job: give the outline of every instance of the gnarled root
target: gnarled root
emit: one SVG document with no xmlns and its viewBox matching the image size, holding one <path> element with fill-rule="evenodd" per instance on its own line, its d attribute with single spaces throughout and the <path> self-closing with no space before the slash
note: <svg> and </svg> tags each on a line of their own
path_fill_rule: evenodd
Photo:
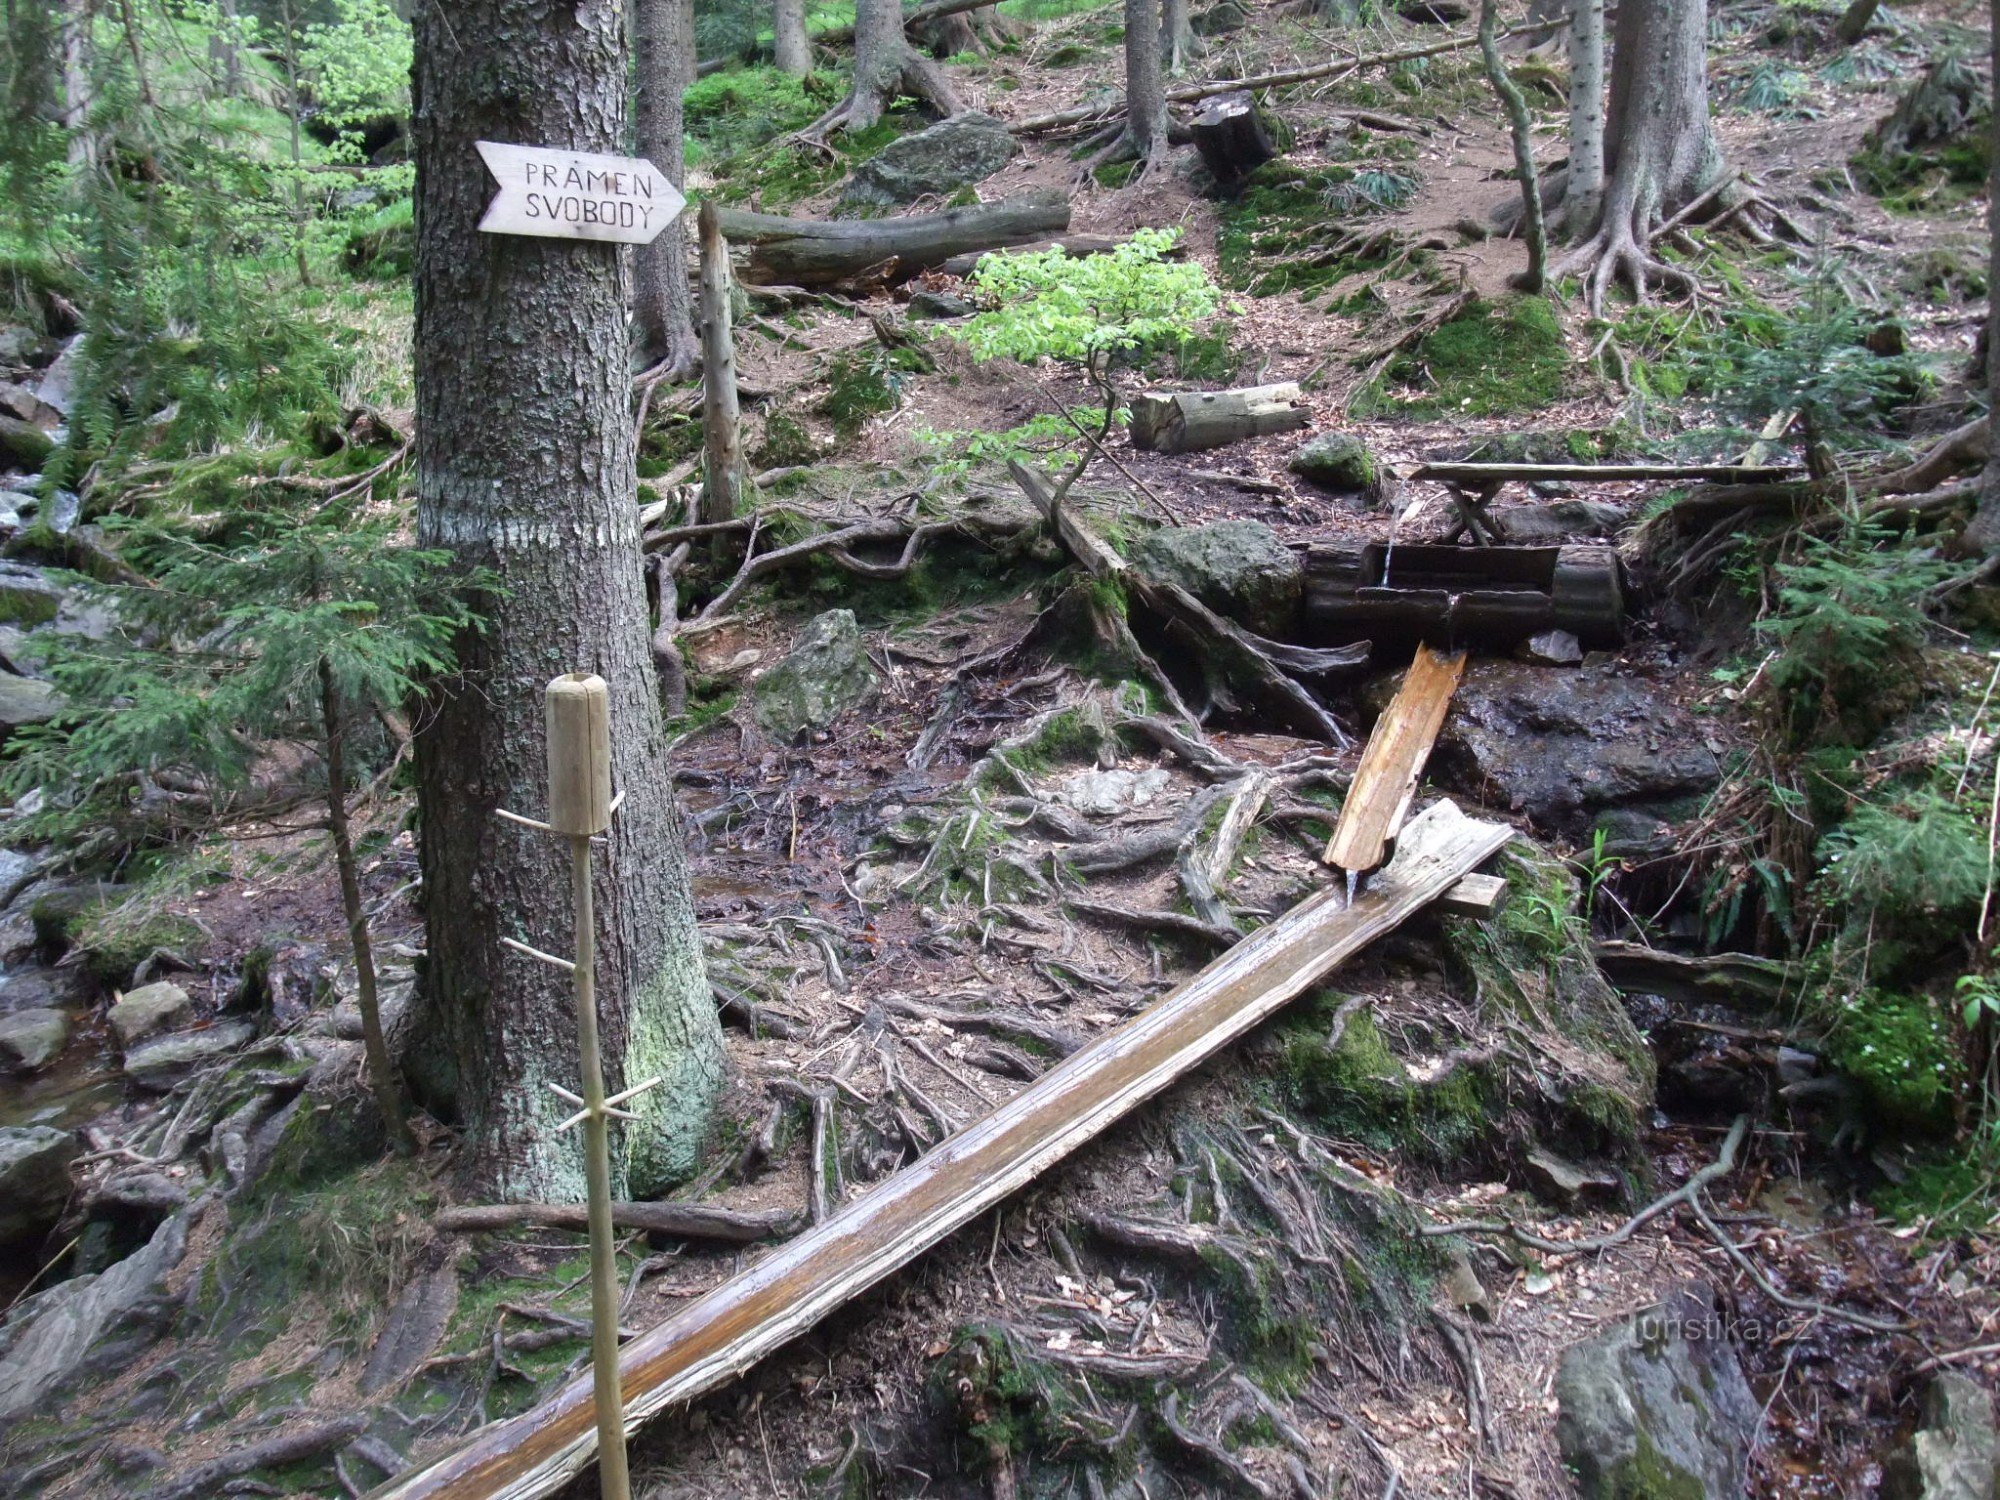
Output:
<svg viewBox="0 0 2000 1500">
<path fill-rule="evenodd" d="M 891 62 L 876 72 L 874 83 L 859 81 L 842 101 L 795 134 L 793 141 L 824 150 L 827 137 L 837 130 L 858 131 L 878 122 L 889 104 L 899 97 L 916 98 L 944 119 L 964 112 L 965 107 L 941 67 L 904 42 Z"/>
<path fill-rule="evenodd" d="M 1601 316 L 1605 294 L 1614 279 L 1625 281 L 1640 304 L 1646 303 L 1649 281 L 1667 286 L 1691 298 L 1700 296 L 1700 283 L 1693 274 L 1662 261 L 1650 254 L 1649 243 L 1635 230 L 1630 215 L 1607 213 L 1597 232 L 1551 268 L 1550 279 L 1556 281 L 1568 276 L 1584 276 L 1587 305 L 1592 316 Z"/>
</svg>

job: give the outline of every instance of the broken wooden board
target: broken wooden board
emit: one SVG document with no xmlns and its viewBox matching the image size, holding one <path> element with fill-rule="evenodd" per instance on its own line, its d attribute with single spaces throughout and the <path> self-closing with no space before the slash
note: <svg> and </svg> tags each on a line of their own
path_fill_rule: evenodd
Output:
<svg viewBox="0 0 2000 1500">
<path fill-rule="evenodd" d="M 1319 893 L 1248 937 L 1127 1023 L 1061 1062 L 1024 1090 L 821 1223 L 623 1347 L 619 1363 L 629 1432 L 663 1410 L 723 1384 L 1019 1189 L 1315 985 L 1338 964 L 1423 909 L 1500 849 L 1513 834 L 1508 826 L 1471 819 L 1450 802 L 1439 802 L 1410 823 L 1395 859 L 1350 904 L 1339 888 Z M 455 1450 L 377 1489 L 374 1500 L 526 1500 L 551 1493 L 589 1464 L 596 1444 L 591 1382 L 587 1371 L 532 1410 L 477 1430 Z"/>
<path fill-rule="evenodd" d="M 1499 914 L 1505 907 L 1511 889 L 1505 877 L 1483 874 L 1469 874 L 1437 900 L 1437 910 L 1444 914 L 1466 916 L 1481 919 L 1489 919 Z"/>
<path fill-rule="evenodd" d="M 1338 823 L 1324 855 L 1325 862 L 1350 872 L 1365 873 L 1382 864 L 1407 809 L 1464 668 L 1465 653 L 1440 654 L 1421 644 L 1400 689 L 1375 724 L 1343 805 Z"/>
</svg>

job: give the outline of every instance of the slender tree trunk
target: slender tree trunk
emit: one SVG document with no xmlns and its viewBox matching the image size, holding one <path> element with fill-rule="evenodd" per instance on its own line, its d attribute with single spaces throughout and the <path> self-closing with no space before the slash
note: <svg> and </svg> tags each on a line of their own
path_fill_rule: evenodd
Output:
<svg viewBox="0 0 2000 1500">
<path fill-rule="evenodd" d="M 692 0 L 632 0 L 633 45 L 636 83 L 635 138 L 638 154 L 649 160 L 679 188 L 685 181 L 683 93 L 693 80 L 695 64 Z M 643 360 L 666 360 L 669 380 L 685 378 L 698 366 L 699 349 L 693 324 L 684 229 L 678 218 L 648 245 L 638 246 L 635 253 L 635 323 Z"/>
<path fill-rule="evenodd" d="M 945 117 L 962 112 L 964 107 L 941 69 L 908 42 L 899 0 L 857 0 L 854 34 L 853 84 L 848 97 L 802 133 L 812 139 L 835 129 L 862 130 L 878 122 L 890 104 L 904 94 L 924 101 Z"/>
<path fill-rule="evenodd" d="M 804 0 L 774 0 L 774 63 L 781 72 L 796 77 L 806 77 L 812 70 L 812 54 L 806 24 Z"/>
<path fill-rule="evenodd" d="M 1618 9 L 1606 128 L 1606 187 L 1590 238 L 1554 270 L 1556 276 L 1588 271 L 1588 303 L 1595 313 L 1613 276 L 1624 277 L 1643 300 L 1649 278 L 1692 290 L 1694 278 L 1647 253 L 1653 227 L 1716 185 L 1726 168 L 1710 119 L 1706 70 L 1707 0 L 1623 0 Z M 1725 193 L 1716 202 L 1717 211 L 1730 205 Z"/>
<path fill-rule="evenodd" d="M 357 1001 L 371 1086 L 384 1120 L 389 1141 L 398 1154 L 410 1154 L 415 1148 L 400 1096 L 400 1081 L 388 1051 L 379 1008 L 377 976 L 367 918 L 363 906 L 348 816 L 345 759 L 346 729 L 337 690 L 326 662 L 318 666 L 328 782 L 328 817 L 357 982 Z"/>
<path fill-rule="evenodd" d="M 1526 272 L 1516 280 L 1521 291 L 1540 292 L 1546 277 L 1546 239 L 1540 180 L 1534 153 L 1531 118 L 1523 94 L 1507 71 L 1498 46 L 1498 0 L 1482 0 L 1478 32 L 1479 46 L 1488 79 L 1508 116 L 1524 208 L 1524 236 L 1529 256 Z"/>
<path fill-rule="evenodd" d="M 705 200 L 699 211 L 702 356 L 704 375 L 704 418 L 705 470 L 697 518 L 700 523 L 724 522 L 739 514 L 745 495 L 754 491 L 742 450 L 739 403 L 736 384 L 729 290 L 730 274 L 727 244 L 720 230 L 716 205 Z"/>
<path fill-rule="evenodd" d="M 1200 53 L 1201 44 L 1191 25 L 1188 0 L 1161 0 L 1162 26 L 1162 46 L 1166 71 L 1175 76 L 1182 75 L 1189 61 Z"/>
<path fill-rule="evenodd" d="M 1990 412 L 2000 414 L 2000 0 L 1990 0 L 1991 42 L 1996 106 L 1991 113 L 1990 166 L 1988 220 L 1989 242 L 1989 303 L 1985 368 Z M 1965 533 L 1968 544 L 1990 555 L 2000 555 L 2000 445 L 1994 445 L 1984 470 L 1977 509 Z M 2000 415 L 1991 419 L 2000 424 Z"/>
<path fill-rule="evenodd" d="M 1127 119 L 1127 143 L 1147 169 L 1163 158 L 1167 147 L 1167 111 L 1163 78 L 1161 0 L 1124 0 L 1124 35 Z"/>
<path fill-rule="evenodd" d="M 503 935 L 561 954 L 571 939 L 566 853 L 558 840 L 497 818 L 499 808 L 536 816 L 547 798 L 542 690 L 560 671 L 594 671 L 609 682 L 614 786 L 624 799 L 597 864 L 599 1013 L 610 1088 L 660 1073 L 667 1082 L 636 1099 L 618 1165 L 624 1194 L 653 1193 L 693 1168 L 723 1072 L 719 1022 L 703 973 L 650 656 L 639 543 L 625 315 L 629 287 L 617 246 L 477 233 L 493 188 L 472 143 L 489 138 L 615 153 L 626 139 L 626 67 L 621 1 L 465 0 L 418 9 L 414 82 L 418 534 L 423 544 L 495 570 L 502 588 L 485 603 L 486 629 L 459 642 L 465 685 L 440 697 L 417 744 L 428 954 L 419 989 L 427 1044 L 409 1064 L 412 1082 L 463 1126 L 469 1184 L 498 1200 L 580 1201 L 585 1187 L 580 1138 L 553 1130 L 568 1110 L 548 1085 L 576 1086 L 578 1052 L 569 979 L 500 945 Z"/>
<path fill-rule="evenodd" d="M 1850 0 L 1835 28 L 1836 38 L 1844 44 L 1851 45 L 1860 41 L 1872 23 L 1879 8 L 1880 0 Z"/>
<path fill-rule="evenodd" d="M 1570 238 L 1581 238 L 1596 224 L 1602 202 L 1605 167 L 1604 63 L 1605 59 L 1605 0 L 1573 0 L 1568 31 L 1569 89 L 1569 152 L 1562 205 L 1564 230 Z"/>
<path fill-rule="evenodd" d="M 89 127 L 89 110 L 91 90 L 91 34 L 93 22 L 93 0 L 71 0 L 65 11 L 62 48 L 63 98 L 61 123 L 66 135 L 68 164 L 74 169 L 83 170 L 94 165 L 97 159 L 96 135 Z"/>
</svg>

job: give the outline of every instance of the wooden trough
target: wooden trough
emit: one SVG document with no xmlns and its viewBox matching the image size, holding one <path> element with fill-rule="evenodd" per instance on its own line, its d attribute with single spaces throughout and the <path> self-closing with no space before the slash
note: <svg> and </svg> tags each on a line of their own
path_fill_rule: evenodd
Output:
<svg viewBox="0 0 2000 1500">
<path fill-rule="evenodd" d="M 1568 630 L 1587 649 L 1615 649 L 1624 637 L 1624 596 L 1621 564 L 1614 547 L 1576 544 L 1554 547 L 1399 545 L 1370 543 L 1358 547 L 1309 544 L 1304 548 L 1305 588 L 1298 640 L 1305 645 L 1329 645 L 1363 638 L 1397 649 L 1423 642 L 1445 650 L 1471 645 L 1490 652 L 1552 630 Z"/>
<path fill-rule="evenodd" d="M 1199 973 L 837 1213 L 622 1347 L 619 1363 L 628 1432 L 664 1410 L 723 1384 L 1022 1187 L 1304 992 L 1345 959 L 1448 893 L 1509 840 L 1509 827 L 1469 818 L 1450 802 L 1439 802 L 1404 828 L 1393 860 L 1350 902 L 1338 885 L 1315 895 L 1231 948 Z M 521 1500 L 552 1493 L 591 1462 L 595 1445 L 591 1378 L 587 1372 L 526 1413 L 476 1430 L 458 1447 L 373 1491 L 375 1500 Z"/>
</svg>

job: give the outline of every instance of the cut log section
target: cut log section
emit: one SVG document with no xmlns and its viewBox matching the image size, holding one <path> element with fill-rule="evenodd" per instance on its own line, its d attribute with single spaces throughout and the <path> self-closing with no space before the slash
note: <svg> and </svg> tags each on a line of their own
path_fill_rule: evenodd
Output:
<svg viewBox="0 0 2000 1500">
<path fill-rule="evenodd" d="M 1202 103 L 1190 120 L 1190 132 L 1199 155 L 1220 188 L 1233 189 L 1256 168 L 1276 158 L 1280 153 L 1252 94 L 1246 90 L 1217 96 Z"/>
<path fill-rule="evenodd" d="M 1342 806 L 1339 820 L 1323 857 L 1327 863 L 1350 872 L 1365 873 L 1382 864 L 1397 835 L 1464 668 L 1464 653 L 1441 655 L 1421 645 L 1400 688 L 1375 725 Z"/>
<path fill-rule="evenodd" d="M 1616 548 L 1601 544 L 1573 544 L 1561 547 L 1459 546 L 1369 543 L 1357 548 L 1309 544 L 1304 550 L 1305 585 L 1300 634 L 1310 644 L 1365 637 L 1383 645 L 1407 647 L 1421 640 L 1443 648 L 1470 641 L 1487 650 L 1500 649 L 1555 629 L 1567 630 L 1589 649 L 1614 649 L 1624 637 L 1622 568 Z"/>
<path fill-rule="evenodd" d="M 1132 398 L 1130 432 L 1134 448 L 1175 454 L 1216 447 L 1253 437 L 1303 428 L 1311 419 L 1311 413 L 1299 385 L 1290 382 L 1218 392 L 1146 393 Z"/>
<path fill-rule="evenodd" d="M 718 215 L 721 232 L 734 245 L 749 247 L 744 278 L 765 284 L 818 287 L 862 277 L 884 282 L 900 282 L 962 254 L 1046 239 L 1067 229 L 1070 216 L 1069 202 L 1058 194 L 1044 194 L 960 207 L 935 214 L 871 220 L 815 221 L 724 208 Z"/>
<path fill-rule="evenodd" d="M 721 1385 L 1018 1190 L 1321 980 L 1333 968 L 1434 901 L 1508 842 L 1510 828 L 1469 818 L 1450 802 L 1441 802 L 1410 823 L 1395 860 L 1350 904 L 1335 889 L 1313 896 L 1241 942 L 1130 1021 L 1063 1061 L 1021 1092 L 834 1215 L 623 1347 L 619 1361 L 629 1432 L 670 1406 Z M 552 1493 L 590 1462 L 595 1444 L 591 1381 L 586 1373 L 525 1414 L 477 1430 L 456 1450 L 376 1490 L 376 1500 L 527 1500 Z"/>
</svg>

